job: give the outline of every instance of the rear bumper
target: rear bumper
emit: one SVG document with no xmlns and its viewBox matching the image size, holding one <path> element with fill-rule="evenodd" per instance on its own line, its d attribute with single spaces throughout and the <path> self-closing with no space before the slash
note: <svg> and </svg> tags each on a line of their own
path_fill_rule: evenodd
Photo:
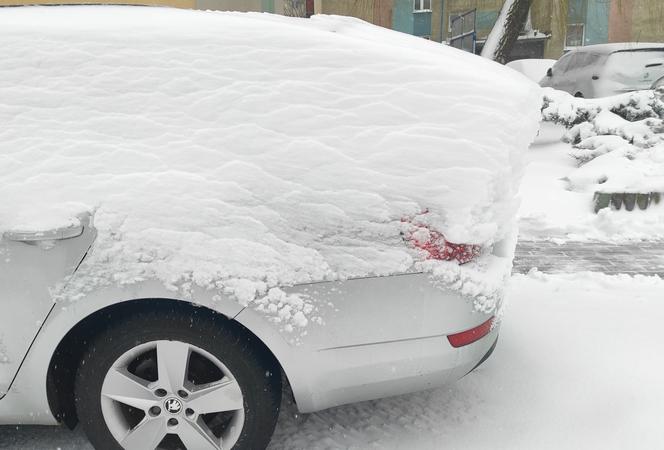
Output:
<svg viewBox="0 0 664 450">
<path fill-rule="evenodd" d="M 409 393 L 439 387 L 458 380 L 474 370 L 490 356 L 496 346 L 499 331 L 497 326 L 492 331 L 481 339 L 464 347 L 452 348 L 445 335 L 397 342 L 384 343 L 318 352 L 315 373 L 310 374 L 315 387 L 308 395 L 301 396 L 297 399 L 300 412 L 310 412 L 344 404 Z"/>
<path fill-rule="evenodd" d="M 477 364 L 473 367 L 469 373 L 470 373 L 476 369 L 480 366 L 491 356 L 495 349 L 497 345 L 498 341 L 498 336 L 496 336 L 496 338 L 494 342 L 487 352 Z"/>
</svg>

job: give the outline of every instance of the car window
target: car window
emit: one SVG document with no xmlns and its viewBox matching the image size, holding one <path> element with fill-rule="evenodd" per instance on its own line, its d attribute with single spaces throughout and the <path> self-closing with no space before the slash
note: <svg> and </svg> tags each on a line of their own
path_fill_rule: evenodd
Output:
<svg viewBox="0 0 664 450">
<path fill-rule="evenodd" d="M 554 64 L 553 69 L 553 73 L 557 75 L 559 75 L 567 71 L 571 58 L 574 54 L 572 53 L 568 53 L 564 55 Z"/>
<path fill-rule="evenodd" d="M 584 54 L 580 53 L 575 53 L 570 56 L 570 59 L 567 68 L 567 72 L 573 71 L 578 69 L 579 67 L 579 63 L 582 59 Z"/>
<path fill-rule="evenodd" d="M 580 68 L 587 67 L 593 65 L 598 64 L 601 58 L 601 55 L 594 53 L 579 53 L 575 61 L 575 67 Z"/>
<path fill-rule="evenodd" d="M 647 66 L 654 66 L 660 63 L 664 62 L 664 47 L 663 49 L 659 49 L 631 51 L 621 51 L 615 52 L 610 55 L 609 62 L 613 69 L 618 69 L 623 68 L 629 71 L 630 70 L 642 71 Z"/>
<path fill-rule="evenodd" d="M 655 49 L 624 51 L 615 52 L 610 55 L 606 63 L 606 73 L 612 79 L 625 83 L 642 83 L 649 85 L 664 74 L 664 49 L 660 48 Z"/>
</svg>

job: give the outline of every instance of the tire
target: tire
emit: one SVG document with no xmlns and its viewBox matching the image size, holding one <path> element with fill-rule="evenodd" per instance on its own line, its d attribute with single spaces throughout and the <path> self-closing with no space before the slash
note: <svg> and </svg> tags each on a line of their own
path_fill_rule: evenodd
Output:
<svg viewBox="0 0 664 450">
<path fill-rule="evenodd" d="M 170 312 L 141 312 L 112 324 L 90 343 L 79 365 L 75 382 L 75 404 L 79 421 L 92 444 L 97 450 L 115 450 L 126 448 L 145 450 L 152 448 L 199 450 L 219 448 L 241 450 L 257 450 L 266 448 L 273 433 L 279 412 L 281 397 L 281 373 L 275 360 L 256 339 L 237 325 L 221 317 L 217 318 L 202 314 L 175 310 Z M 185 361 L 181 373 L 178 361 Z M 181 384 L 177 381 L 183 374 L 185 379 Z M 158 438 L 166 432 L 165 440 Z M 183 386 L 177 392 L 174 386 Z M 219 412 L 218 408 L 231 410 Z"/>
</svg>

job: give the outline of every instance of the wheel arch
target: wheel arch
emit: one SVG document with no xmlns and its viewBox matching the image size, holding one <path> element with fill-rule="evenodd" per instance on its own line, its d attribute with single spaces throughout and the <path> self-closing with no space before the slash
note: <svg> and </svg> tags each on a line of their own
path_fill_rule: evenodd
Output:
<svg viewBox="0 0 664 450">
<path fill-rule="evenodd" d="M 255 345 L 259 345 L 272 360 L 276 370 L 280 371 L 284 386 L 289 384 L 288 378 L 279 360 L 269 346 L 247 327 L 230 317 L 213 309 L 186 301 L 166 298 L 140 298 L 112 304 L 91 313 L 75 324 L 62 338 L 54 350 L 49 363 L 46 380 L 47 401 L 52 414 L 59 422 L 63 422 L 72 429 L 78 422 L 74 404 L 74 383 L 77 367 L 88 344 L 106 325 L 146 310 L 154 311 L 159 310 L 176 314 L 192 314 L 221 321 L 225 326 L 232 327 L 239 333 L 254 341 Z"/>
</svg>

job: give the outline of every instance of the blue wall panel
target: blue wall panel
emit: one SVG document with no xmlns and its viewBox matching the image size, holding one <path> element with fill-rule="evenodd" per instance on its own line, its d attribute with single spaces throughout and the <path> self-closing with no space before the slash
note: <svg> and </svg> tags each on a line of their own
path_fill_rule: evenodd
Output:
<svg viewBox="0 0 664 450">
<path fill-rule="evenodd" d="M 588 0 L 586 19 L 584 45 L 588 45 L 608 42 L 608 25 L 610 10 L 610 3 L 605 0 Z"/>
<path fill-rule="evenodd" d="M 419 36 L 431 36 L 431 12 L 419 12 L 417 13 L 413 13 L 413 30 L 412 34 Z"/>
<path fill-rule="evenodd" d="M 393 29 L 399 31 L 404 32 L 409 34 L 413 34 L 414 28 L 413 0 L 393 0 L 393 6 L 392 10 L 393 18 L 392 22 L 393 24 Z"/>
</svg>

